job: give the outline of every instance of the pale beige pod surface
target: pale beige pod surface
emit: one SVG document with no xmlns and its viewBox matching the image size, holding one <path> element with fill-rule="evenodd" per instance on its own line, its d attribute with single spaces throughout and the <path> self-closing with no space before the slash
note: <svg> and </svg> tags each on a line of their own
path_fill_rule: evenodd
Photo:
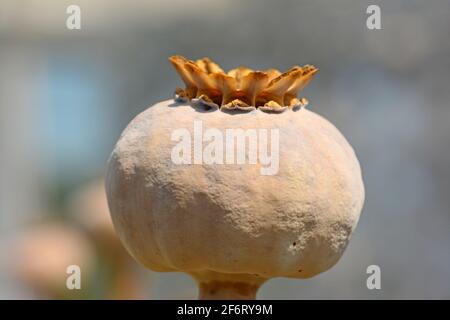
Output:
<svg viewBox="0 0 450 320">
<path fill-rule="evenodd" d="M 108 201 L 114 225 L 120 238 L 133 257 L 147 267 L 156 271 L 181 271 L 191 274 L 202 286 L 213 282 L 237 284 L 244 283 L 257 287 L 267 279 L 275 277 L 309 278 L 332 267 L 342 255 L 357 223 L 364 201 L 364 188 L 359 163 L 352 148 L 338 130 L 326 119 L 304 108 L 288 109 L 280 113 L 268 113 L 257 109 L 247 112 L 227 112 L 221 110 L 194 108 L 191 103 L 166 100 L 150 107 L 136 117 L 123 132 L 109 159 L 106 183 Z M 260 163 L 228 164 L 175 164 L 171 157 L 174 147 L 180 142 L 172 136 L 178 128 L 189 132 L 193 143 L 200 130 L 194 131 L 194 123 L 201 124 L 201 133 L 213 128 L 225 133 L 226 129 L 266 129 L 269 133 L 269 150 L 274 150 L 270 136 L 271 128 L 279 131 L 279 162 L 275 174 L 263 175 L 261 169 L 269 165 Z M 202 145 L 204 151 L 209 141 L 204 141 Z"/>
</svg>

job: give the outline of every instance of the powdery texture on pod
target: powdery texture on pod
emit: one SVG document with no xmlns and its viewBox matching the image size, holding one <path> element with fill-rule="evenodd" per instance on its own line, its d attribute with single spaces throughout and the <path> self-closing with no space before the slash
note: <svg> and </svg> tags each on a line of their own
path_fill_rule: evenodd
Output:
<svg viewBox="0 0 450 320">
<path fill-rule="evenodd" d="M 150 107 L 135 118 L 122 134 L 110 157 L 106 182 L 108 201 L 114 225 L 120 238 L 133 257 L 147 267 L 156 271 L 181 271 L 192 275 L 199 283 L 201 296 L 212 299 L 218 286 L 223 292 L 220 298 L 235 297 L 252 298 L 261 284 L 268 279 L 274 277 L 308 278 L 325 271 L 334 265 L 342 255 L 358 220 L 364 202 L 364 189 L 359 163 L 352 148 L 338 130 L 324 118 L 304 108 L 297 110 L 289 109 L 282 113 L 267 113 L 258 109 L 248 112 L 233 113 L 221 111 L 203 112 L 188 104 L 167 100 Z M 279 168 L 275 175 L 261 175 L 261 162 L 254 164 L 175 164 L 171 159 L 172 148 L 178 143 L 171 138 L 175 129 L 186 128 L 194 140 L 194 121 L 201 121 L 204 131 L 210 128 L 219 129 L 225 137 L 225 129 L 279 129 Z"/>
</svg>

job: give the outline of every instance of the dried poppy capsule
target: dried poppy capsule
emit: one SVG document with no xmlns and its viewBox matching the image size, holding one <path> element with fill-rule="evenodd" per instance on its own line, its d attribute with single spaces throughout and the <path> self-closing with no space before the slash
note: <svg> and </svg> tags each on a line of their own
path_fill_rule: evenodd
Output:
<svg viewBox="0 0 450 320">
<path fill-rule="evenodd" d="M 192 61 L 178 55 L 169 58 L 186 87 L 175 89 L 175 98 L 155 104 L 137 116 L 123 132 L 110 157 L 106 182 L 108 201 L 114 225 L 122 242 L 134 258 L 150 269 L 163 272 L 182 271 L 192 276 L 199 283 L 200 299 L 254 299 L 261 284 L 274 277 L 307 278 L 327 270 L 339 260 L 357 223 L 364 202 L 364 190 L 360 167 L 352 148 L 341 134 L 329 121 L 304 108 L 308 100 L 296 97 L 317 71 L 313 66 L 294 67 L 283 73 L 276 70 L 256 71 L 243 67 L 226 72 L 208 58 Z"/>
</svg>

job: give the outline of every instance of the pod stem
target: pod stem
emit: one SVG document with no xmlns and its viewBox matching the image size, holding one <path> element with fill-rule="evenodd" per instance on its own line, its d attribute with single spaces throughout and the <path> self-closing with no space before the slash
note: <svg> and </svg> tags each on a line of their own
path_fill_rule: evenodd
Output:
<svg viewBox="0 0 450 320">
<path fill-rule="evenodd" d="M 255 300 L 257 292 L 260 286 L 260 285 L 252 283 L 239 282 L 219 281 L 212 281 L 208 282 L 198 282 L 199 292 L 199 300 Z"/>
</svg>

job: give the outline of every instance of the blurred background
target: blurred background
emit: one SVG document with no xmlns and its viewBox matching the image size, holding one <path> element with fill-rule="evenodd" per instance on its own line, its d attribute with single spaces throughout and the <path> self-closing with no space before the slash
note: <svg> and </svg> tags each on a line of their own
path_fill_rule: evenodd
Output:
<svg viewBox="0 0 450 320">
<path fill-rule="evenodd" d="M 362 165 L 366 191 L 366 202 L 360 221 L 346 252 L 338 264 L 327 272 L 308 280 L 272 279 L 259 292 L 260 299 L 450 299 L 450 105 L 450 2 L 445 0 L 418 1 L 412 0 L 378 1 L 223 0 L 65 1 L 2 0 L 0 4 L 0 298 L 89 298 L 196 299 L 196 285 L 187 275 L 153 273 L 136 264 L 119 244 L 111 227 L 102 184 L 107 159 L 120 133 L 131 119 L 148 106 L 169 97 L 181 82 L 167 60 L 169 55 L 180 54 L 192 59 L 209 56 L 227 69 L 243 64 L 259 70 L 273 67 L 286 70 L 293 65 L 314 64 L 321 70 L 303 94 L 311 101 L 308 108 L 324 116 L 337 126 L 353 146 Z M 65 290 L 66 277 L 65 266 L 78 263 L 82 271 L 82 290 Z M 382 30 L 368 30 L 366 9 L 371 4 L 380 5 Z M 68 30 L 66 9 L 72 3 L 81 7 L 81 30 Z M 381 267 L 381 290 L 368 290 L 366 268 L 373 264 Z"/>
</svg>

